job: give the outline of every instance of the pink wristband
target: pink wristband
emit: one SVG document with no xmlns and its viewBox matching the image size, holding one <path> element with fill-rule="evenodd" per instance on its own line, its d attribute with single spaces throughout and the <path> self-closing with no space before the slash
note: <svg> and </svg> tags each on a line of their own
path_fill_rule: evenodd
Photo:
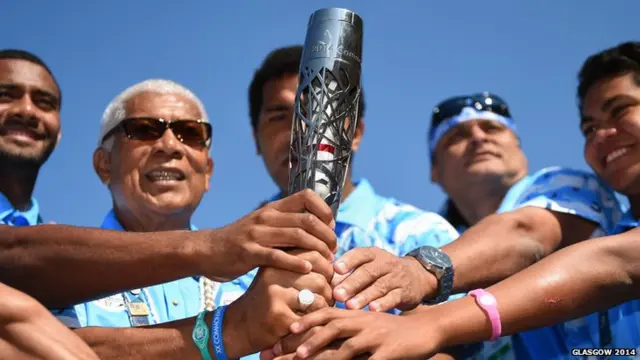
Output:
<svg viewBox="0 0 640 360">
<path fill-rule="evenodd" d="M 495 297 L 491 294 L 483 289 L 477 289 L 469 292 L 468 294 L 474 297 L 478 305 L 487 315 L 490 321 L 492 329 L 492 334 L 490 340 L 494 340 L 498 339 L 501 335 L 502 330 L 500 316 L 497 307 L 497 301 Z"/>
</svg>

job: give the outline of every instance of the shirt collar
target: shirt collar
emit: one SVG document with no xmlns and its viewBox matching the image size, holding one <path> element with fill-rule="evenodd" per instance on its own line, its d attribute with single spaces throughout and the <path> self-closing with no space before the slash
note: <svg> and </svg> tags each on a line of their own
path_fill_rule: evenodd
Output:
<svg viewBox="0 0 640 360">
<path fill-rule="evenodd" d="M 629 210 L 625 212 L 621 219 L 616 225 L 614 232 L 614 234 L 619 234 L 623 232 L 627 231 L 633 228 L 638 227 L 639 223 L 637 219 L 634 217 L 631 209 L 629 209 Z"/>
<path fill-rule="evenodd" d="M 366 229 L 370 221 L 377 215 L 375 204 L 377 197 L 373 188 L 369 182 L 364 178 L 354 182 L 355 186 L 354 191 L 340 204 L 337 216 L 337 222 L 358 227 L 362 229 Z M 282 194 L 278 193 L 267 201 L 262 203 L 261 206 L 269 202 L 275 201 L 282 198 Z"/>
<path fill-rule="evenodd" d="M 23 216 L 29 223 L 29 225 L 37 225 L 39 222 L 40 215 L 38 203 L 35 198 L 31 198 L 31 205 L 29 209 L 25 211 L 20 211 L 14 208 L 11 203 L 3 193 L 0 193 L 0 221 L 11 214 L 15 212 L 15 213 Z"/>
<path fill-rule="evenodd" d="M 375 207 L 377 197 L 373 188 L 369 182 L 364 178 L 355 182 L 355 189 L 341 204 L 338 211 L 337 221 L 346 224 L 355 226 L 361 229 L 367 229 L 371 220 L 376 217 L 378 209 Z"/>
<path fill-rule="evenodd" d="M 125 231 L 124 229 L 118 220 L 113 209 L 111 209 L 106 216 L 101 226 L 102 229 L 105 229 L 121 231 Z M 194 231 L 198 230 L 192 223 L 190 226 L 190 230 Z"/>
</svg>

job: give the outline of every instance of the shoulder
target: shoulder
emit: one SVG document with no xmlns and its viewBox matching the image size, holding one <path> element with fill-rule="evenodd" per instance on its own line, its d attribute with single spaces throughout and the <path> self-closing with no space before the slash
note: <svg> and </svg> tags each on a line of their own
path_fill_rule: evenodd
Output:
<svg viewBox="0 0 640 360">
<path fill-rule="evenodd" d="M 604 199 L 616 200 L 615 193 L 612 188 L 593 173 L 581 170 L 565 167 L 549 167 L 532 174 L 530 184 L 527 189 L 527 192 L 543 191 L 548 190 L 571 190 L 575 193 L 593 193 Z"/>
<path fill-rule="evenodd" d="M 542 207 L 553 211 L 577 215 L 601 224 L 603 228 L 607 229 L 621 217 L 622 209 L 613 189 L 594 174 L 586 171 L 564 167 L 549 167 L 541 170 L 531 175 L 528 185 L 518 197 L 516 207 L 533 206 Z"/>
<path fill-rule="evenodd" d="M 417 207 L 397 200 L 392 198 L 387 198 L 377 217 L 378 221 L 387 221 L 396 236 L 406 237 L 412 235 L 422 235 L 432 233 L 440 233 L 452 238 L 456 238 L 459 234 L 448 221 L 438 213 L 423 210 Z"/>
<path fill-rule="evenodd" d="M 530 186 L 543 185 L 559 187 L 563 186 L 570 187 L 587 187 L 591 189 L 603 188 L 609 191 L 612 190 L 603 181 L 592 172 L 566 167 L 555 166 L 544 168 L 530 175 Z"/>
</svg>

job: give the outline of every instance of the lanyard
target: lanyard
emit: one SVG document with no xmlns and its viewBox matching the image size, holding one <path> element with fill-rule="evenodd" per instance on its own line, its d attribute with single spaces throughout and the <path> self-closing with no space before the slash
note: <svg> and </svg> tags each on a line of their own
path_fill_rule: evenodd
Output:
<svg viewBox="0 0 640 360">
<path fill-rule="evenodd" d="M 154 324 L 160 323 L 160 321 L 154 305 L 153 300 L 146 288 L 135 291 L 128 291 L 121 294 L 125 304 L 125 310 L 127 313 L 131 326 L 134 327 L 150 325 L 148 316 L 150 315 Z"/>
<path fill-rule="evenodd" d="M 129 318 L 130 323 L 132 327 L 136 327 L 150 325 L 149 320 L 149 315 L 153 324 L 159 324 L 160 320 L 152 297 L 146 287 L 142 289 L 121 293 L 125 306 L 125 310 Z M 200 302 L 200 311 L 207 310 L 212 311 L 215 307 L 215 299 L 221 284 L 210 280 L 202 276 L 199 278 Z"/>
</svg>

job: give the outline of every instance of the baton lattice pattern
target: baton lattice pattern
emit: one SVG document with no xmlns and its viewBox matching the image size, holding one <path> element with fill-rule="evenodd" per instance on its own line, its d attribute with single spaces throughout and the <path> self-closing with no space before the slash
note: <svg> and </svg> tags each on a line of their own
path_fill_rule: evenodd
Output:
<svg viewBox="0 0 640 360">
<path fill-rule="evenodd" d="M 358 106 L 360 94 L 360 83 L 351 83 L 348 71 L 337 64 L 333 71 L 325 67 L 316 72 L 306 66 L 301 69 L 300 85 L 296 96 L 295 113 L 292 126 L 290 156 L 290 173 L 289 194 L 308 188 L 319 194 L 332 209 L 335 218 L 341 197 L 341 192 L 350 161 L 352 143 L 358 117 Z"/>
</svg>

